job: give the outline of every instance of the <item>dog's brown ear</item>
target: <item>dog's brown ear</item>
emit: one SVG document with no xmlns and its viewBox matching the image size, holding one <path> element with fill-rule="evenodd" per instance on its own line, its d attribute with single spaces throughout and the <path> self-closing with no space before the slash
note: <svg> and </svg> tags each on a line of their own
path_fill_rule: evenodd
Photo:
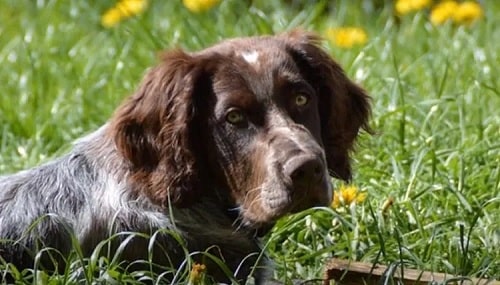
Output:
<svg viewBox="0 0 500 285">
<path fill-rule="evenodd" d="M 370 99 L 366 92 L 347 77 L 342 68 L 319 46 L 321 39 L 316 35 L 299 30 L 296 30 L 282 35 L 283 39 L 288 43 L 289 51 L 299 67 L 304 76 L 316 90 L 319 97 L 319 110 L 321 122 L 322 138 L 325 149 L 329 170 L 332 176 L 348 181 L 351 179 L 350 153 L 361 128 L 370 132 L 368 121 L 370 114 Z"/>
<path fill-rule="evenodd" d="M 139 191 L 144 191 L 152 200 L 164 206 L 170 202 L 179 205 L 187 204 L 195 197 L 200 185 L 196 154 L 193 147 L 193 143 L 197 134 L 193 131 L 194 117 L 193 97 L 197 91 L 197 83 L 203 75 L 203 68 L 200 63 L 191 56 L 179 50 L 165 53 L 162 58 L 162 62 L 146 74 L 137 92 L 127 99 L 115 114 L 111 122 L 111 130 L 118 152 L 130 163 L 133 182 Z"/>
</svg>

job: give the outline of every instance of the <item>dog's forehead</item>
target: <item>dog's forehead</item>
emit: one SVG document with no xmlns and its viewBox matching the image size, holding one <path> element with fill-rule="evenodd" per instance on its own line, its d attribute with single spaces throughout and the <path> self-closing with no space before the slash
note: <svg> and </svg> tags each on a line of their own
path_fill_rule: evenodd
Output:
<svg viewBox="0 0 500 285">
<path fill-rule="evenodd" d="M 286 42 L 274 37 L 259 37 L 257 38 L 245 38 L 227 41 L 207 49 L 203 53 L 209 57 L 213 55 L 217 57 L 217 67 L 212 75 L 213 90 L 217 99 L 216 110 L 221 110 L 234 105 L 244 108 L 258 108 L 262 107 L 266 110 L 277 102 L 276 100 L 287 94 L 286 89 L 290 82 L 296 83 L 304 80 L 297 65 L 289 52 L 290 48 Z"/>
<path fill-rule="evenodd" d="M 223 42 L 201 51 L 202 54 L 216 54 L 221 55 L 234 62 L 242 61 L 245 65 L 245 66 L 258 72 L 274 67 L 283 66 L 287 61 L 291 61 L 291 58 L 288 52 L 289 47 L 286 42 L 280 38 L 271 36 L 265 36 L 259 37 L 240 38 L 223 41 Z"/>
<path fill-rule="evenodd" d="M 267 69 L 275 67 L 282 65 L 284 61 L 289 60 L 289 56 L 283 46 L 275 45 L 250 44 L 245 46 L 241 46 L 238 48 L 234 49 L 233 57 L 237 59 L 242 59 L 248 66 L 256 71 L 262 71 L 262 69 Z"/>
<path fill-rule="evenodd" d="M 288 53 L 285 45 L 279 42 L 271 41 L 259 41 L 257 42 L 249 42 L 247 45 L 243 44 L 234 49 L 234 53 L 233 56 L 237 59 L 242 59 L 247 64 L 249 68 L 253 69 L 258 72 L 264 72 L 274 68 L 275 69 L 285 65 L 292 60 Z"/>
<path fill-rule="evenodd" d="M 221 69 L 227 72 L 220 78 L 227 80 L 233 77 L 239 77 L 248 83 L 250 88 L 264 88 L 268 91 L 272 90 L 276 83 L 287 81 L 296 81 L 300 79 L 300 72 L 292 57 L 289 53 L 287 45 L 280 41 L 272 39 L 258 40 L 252 38 L 248 39 L 231 41 L 222 45 L 218 53 L 227 58 L 221 63 L 226 66 Z M 262 92 L 256 92 L 257 94 Z"/>
<path fill-rule="evenodd" d="M 214 90 L 216 94 L 221 94 L 220 98 L 229 99 L 238 97 L 237 102 L 244 102 L 249 100 L 263 103 L 272 101 L 279 94 L 283 94 L 282 90 L 292 82 L 297 82 L 301 80 L 301 75 L 294 63 L 286 59 L 281 59 L 277 57 L 269 57 L 269 60 L 265 59 L 270 55 L 267 51 L 257 50 L 250 50 L 234 54 L 234 57 L 241 58 L 239 61 L 225 62 L 223 67 L 214 75 Z"/>
</svg>

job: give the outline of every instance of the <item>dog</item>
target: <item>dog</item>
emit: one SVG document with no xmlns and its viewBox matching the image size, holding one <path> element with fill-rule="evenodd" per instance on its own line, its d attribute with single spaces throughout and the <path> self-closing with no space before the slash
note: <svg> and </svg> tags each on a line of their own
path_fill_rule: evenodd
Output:
<svg viewBox="0 0 500 285">
<path fill-rule="evenodd" d="M 76 241 L 85 257 L 91 255 L 97 245 L 112 234 L 134 232 L 148 235 L 130 239 L 121 250 L 120 258 L 125 261 L 152 260 L 155 264 L 177 266 L 186 260 L 185 247 L 190 252 L 208 252 L 220 258 L 235 275 L 227 276 L 213 261 L 202 260 L 208 266 L 207 273 L 219 282 L 237 281 L 244 282 L 252 272 L 257 283 L 264 283 L 267 277 L 266 258 L 257 258 L 261 250 L 259 238 L 267 233 L 281 216 L 313 207 L 329 205 L 332 198 L 331 176 L 346 181 L 351 179 L 350 155 L 360 130 L 369 130 L 370 98 L 364 90 L 348 78 L 342 69 L 320 45 L 319 37 L 306 31 L 296 30 L 276 35 L 230 39 L 203 50 L 191 53 L 178 49 L 165 52 L 157 66 L 147 71 L 137 91 L 118 108 L 109 121 L 97 130 L 75 142 L 71 151 L 63 156 L 40 166 L 0 178 L 0 255 L 3 260 L 20 268 L 33 268 L 35 256 L 45 270 L 63 270 L 64 256 L 69 256 Z M 54 257 L 48 250 L 40 255 L 40 248 L 55 248 L 60 253 Z M 151 236 L 155 237 L 152 257 L 149 251 Z"/>
</svg>

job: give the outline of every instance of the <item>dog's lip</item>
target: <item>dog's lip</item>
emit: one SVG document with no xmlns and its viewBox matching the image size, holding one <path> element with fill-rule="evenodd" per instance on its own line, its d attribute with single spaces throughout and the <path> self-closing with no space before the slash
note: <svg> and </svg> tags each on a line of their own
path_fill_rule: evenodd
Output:
<svg viewBox="0 0 500 285">
<path fill-rule="evenodd" d="M 329 190 L 327 189 L 323 189 L 324 184 L 321 186 L 317 185 L 314 187 L 309 187 L 299 190 L 301 191 L 294 190 L 291 188 L 287 189 L 288 191 L 292 191 L 293 195 L 290 205 L 287 208 L 289 212 L 297 212 L 312 207 L 329 205 L 327 204 L 330 202 L 322 199 L 311 199 L 311 197 L 321 196 L 321 192 L 325 191 L 326 194 Z"/>
<path fill-rule="evenodd" d="M 301 197 L 295 197 L 290 204 L 285 207 L 277 214 L 265 221 L 260 221 L 249 219 L 247 219 L 247 223 L 244 227 L 254 235 L 258 237 L 262 237 L 269 233 L 272 229 L 278 220 L 290 214 L 297 213 L 312 207 L 327 206 L 319 201 L 313 204 L 304 203 L 302 195 Z"/>
<path fill-rule="evenodd" d="M 249 218 L 248 217 L 244 218 L 242 218 L 246 221 L 242 223 L 242 228 L 260 237 L 263 236 L 269 232 L 274 226 L 279 219 L 285 216 L 291 212 L 284 212 L 284 213 L 270 218 L 266 220 L 257 220 Z"/>
<path fill-rule="evenodd" d="M 318 193 L 316 195 L 312 195 L 311 192 L 322 191 L 327 191 L 327 189 L 323 189 L 323 187 L 311 187 L 307 189 L 301 189 L 304 191 L 294 191 L 293 187 L 287 185 L 283 185 L 286 192 L 292 195 L 291 199 L 280 210 L 275 212 L 273 215 L 269 215 L 266 219 L 252 219 L 252 217 L 240 217 L 247 221 L 246 222 L 244 228 L 253 232 L 260 237 L 266 234 L 271 230 L 278 220 L 288 215 L 300 212 L 313 207 L 327 206 L 330 202 L 323 199 L 311 199 L 310 196 L 323 196 Z M 233 212 L 231 216 L 242 215 L 241 211 L 237 213 Z"/>
</svg>

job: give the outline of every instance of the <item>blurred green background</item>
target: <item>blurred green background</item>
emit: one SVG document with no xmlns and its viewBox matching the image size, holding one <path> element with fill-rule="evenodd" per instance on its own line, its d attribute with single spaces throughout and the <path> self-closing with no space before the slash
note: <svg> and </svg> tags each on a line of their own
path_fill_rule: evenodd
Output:
<svg viewBox="0 0 500 285">
<path fill-rule="evenodd" d="M 371 136 L 363 134 L 354 157 L 354 188 L 367 197 L 362 201 L 345 201 L 335 208 L 316 209 L 282 219 L 264 243 L 276 263 L 276 278 L 282 280 L 319 278 L 325 261 L 331 257 L 387 264 L 404 263 L 409 267 L 469 276 L 500 278 L 500 88 L 500 0 L 474 2 L 479 11 L 464 8 L 462 17 L 454 14 L 459 8 L 436 10 L 441 1 L 292 1 L 265 0 L 247 1 L 225 0 L 201 7 L 206 11 L 189 10 L 186 1 L 157 1 L 129 3 L 109 1 L 3 0 L 0 4 L 0 173 L 5 174 L 36 165 L 68 150 L 72 141 L 106 122 L 118 104 L 137 87 L 146 69 L 154 65 L 161 50 L 178 47 L 188 50 L 198 50 L 226 38 L 275 33 L 299 27 L 314 31 L 325 37 L 324 46 L 354 80 L 360 83 L 373 96 L 373 115 L 371 123 L 377 134 Z M 127 11 L 115 12 L 113 25 L 102 24 L 103 16 L 118 6 Z M 433 13 L 438 16 L 449 15 L 449 20 L 437 23 L 432 20 Z"/>
</svg>

